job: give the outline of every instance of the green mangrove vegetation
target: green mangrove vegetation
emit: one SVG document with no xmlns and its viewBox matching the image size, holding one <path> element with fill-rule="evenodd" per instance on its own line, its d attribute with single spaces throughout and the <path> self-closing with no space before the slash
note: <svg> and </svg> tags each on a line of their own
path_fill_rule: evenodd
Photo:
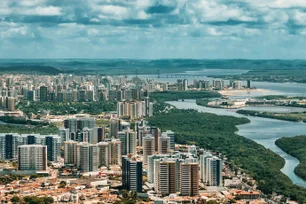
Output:
<svg viewBox="0 0 306 204">
<path fill-rule="evenodd" d="M 299 112 L 283 113 L 265 112 L 249 110 L 238 110 L 237 113 L 245 115 L 255 116 L 260 117 L 270 118 L 274 119 L 290 121 L 297 122 L 301 121 L 306 122 L 306 114 L 303 112 Z"/>
<path fill-rule="evenodd" d="M 111 102 L 88 102 L 84 103 L 80 102 L 73 102 L 69 103 L 63 102 L 42 102 L 36 101 L 38 102 L 23 102 L 18 105 L 18 108 L 25 113 L 29 118 L 32 114 L 39 115 L 43 115 L 48 113 L 52 115 L 63 115 L 72 114 L 85 113 L 94 115 L 109 111 L 115 111 L 116 107 L 115 103 Z"/>
<path fill-rule="evenodd" d="M 294 170 L 294 171 L 297 175 L 305 180 L 306 180 L 306 136 L 304 135 L 305 136 L 285 137 L 281 138 L 276 141 L 275 144 L 284 151 L 290 155 L 296 158 L 300 161 L 300 163 Z"/>
<path fill-rule="evenodd" d="M 51 124 L 47 126 L 38 125 L 36 126 L 16 125 L 6 124 L 8 125 L 0 125 L 0 133 L 9 133 L 28 134 L 38 134 L 47 135 L 54 134 L 58 134 L 58 127 L 57 127 L 53 124 Z"/>
</svg>

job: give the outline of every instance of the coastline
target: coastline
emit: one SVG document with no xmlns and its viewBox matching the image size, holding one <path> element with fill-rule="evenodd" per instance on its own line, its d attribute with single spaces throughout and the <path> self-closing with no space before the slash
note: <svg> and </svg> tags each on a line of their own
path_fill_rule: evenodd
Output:
<svg viewBox="0 0 306 204">
<path fill-rule="evenodd" d="M 224 96 L 244 96 L 249 94 L 252 95 L 250 94 L 259 95 L 269 95 L 274 92 L 272 92 L 272 91 L 264 89 L 246 89 L 236 90 L 228 89 L 226 90 L 222 90 L 217 92 Z"/>
</svg>

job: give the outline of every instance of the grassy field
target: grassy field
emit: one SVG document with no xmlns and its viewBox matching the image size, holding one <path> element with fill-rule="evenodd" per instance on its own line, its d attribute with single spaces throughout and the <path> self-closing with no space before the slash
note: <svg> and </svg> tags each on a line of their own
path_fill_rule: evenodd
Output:
<svg viewBox="0 0 306 204">
<path fill-rule="evenodd" d="M 102 127 L 100 126 L 105 126 L 109 125 L 109 120 L 103 119 L 100 119 L 96 120 L 96 126 Z"/>
</svg>

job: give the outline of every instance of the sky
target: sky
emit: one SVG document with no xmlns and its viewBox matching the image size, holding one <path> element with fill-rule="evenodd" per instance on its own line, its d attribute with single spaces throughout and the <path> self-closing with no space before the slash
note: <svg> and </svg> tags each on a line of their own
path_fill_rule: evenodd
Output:
<svg viewBox="0 0 306 204">
<path fill-rule="evenodd" d="M 0 58 L 119 58 L 148 59 L 171 58 L 221 59 L 306 59 L 306 0 L 0 0 Z"/>
</svg>

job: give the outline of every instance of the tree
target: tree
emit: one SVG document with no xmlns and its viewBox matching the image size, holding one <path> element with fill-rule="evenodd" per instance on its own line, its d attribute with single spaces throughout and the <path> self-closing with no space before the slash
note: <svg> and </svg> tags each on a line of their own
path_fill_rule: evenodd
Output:
<svg viewBox="0 0 306 204">
<path fill-rule="evenodd" d="M 215 200 L 211 200 L 206 203 L 208 204 L 215 204 L 219 203 Z"/>
<path fill-rule="evenodd" d="M 120 200 L 115 203 L 117 204 L 136 204 L 138 199 L 137 192 L 124 190 L 120 198 Z"/>
<path fill-rule="evenodd" d="M 59 187 L 60 188 L 65 188 L 67 184 L 67 182 L 65 181 L 61 181 Z"/>
<path fill-rule="evenodd" d="M 38 178 L 38 175 L 36 174 L 32 174 L 30 177 L 30 179 L 34 179 Z"/>
<path fill-rule="evenodd" d="M 17 196 L 14 196 L 11 200 L 12 203 L 19 203 L 21 200 L 21 198 Z"/>
<path fill-rule="evenodd" d="M 45 197 L 44 199 L 44 203 L 47 204 L 54 203 L 54 199 L 51 197 Z"/>
</svg>

